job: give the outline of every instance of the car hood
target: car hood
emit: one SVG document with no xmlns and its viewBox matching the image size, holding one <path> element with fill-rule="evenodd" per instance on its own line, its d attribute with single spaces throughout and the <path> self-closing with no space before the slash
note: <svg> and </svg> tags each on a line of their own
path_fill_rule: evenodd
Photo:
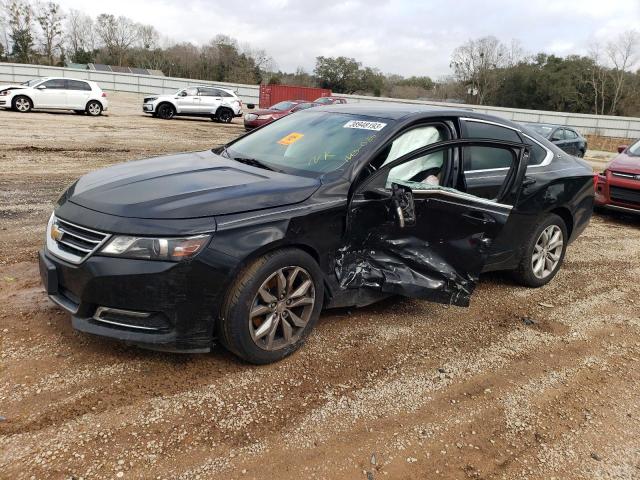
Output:
<svg viewBox="0 0 640 480">
<path fill-rule="evenodd" d="M 29 88 L 23 85 L 7 84 L 3 84 L 5 85 L 0 85 L 0 91 L 2 91 L 10 89 L 22 89 Z"/>
<path fill-rule="evenodd" d="M 636 156 L 632 156 L 622 153 L 613 159 L 609 164 L 607 168 L 611 170 L 618 171 L 623 173 L 640 174 L 640 157 Z"/>
<path fill-rule="evenodd" d="M 276 172 L 251 166 L 219 156 L 210 151 L 203 151 L 158 157 L 145 160 L 129 162 L 89 173 L 81 178 L 67 191 L 62 199 L 92 210 L 107 214 L 132 218 L 163 219 L 187 219 L 238 213 L 303 202 L 320 186 L 320 180 Z"/>
<path fill-rule="evenodd" d="M 261 109 L 257 110 L 254 110 L 248 111 L 248 113 L 258 115 L 285 115 L 291 112 L 286 111 L 274 110 L 266 109 Z"/>
</svg>

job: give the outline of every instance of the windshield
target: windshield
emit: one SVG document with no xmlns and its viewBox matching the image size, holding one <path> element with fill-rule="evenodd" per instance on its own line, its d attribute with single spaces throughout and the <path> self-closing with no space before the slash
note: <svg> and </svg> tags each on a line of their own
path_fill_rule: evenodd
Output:
<svg viewBox="0 0 640 480">
<path fill-rule="evenodd" d="M 324 173 L 336 170 L 355 159 L 373 143 L 385 128 L 390 128 L 391 120 L 336 113 L 319 112 L 310 109 L 303 112 L 287 116 L 239 140 L 228 147 L 227 153 L 231 158 L 256 160 L 275 170 L 281 170 L 288 173 L 310 176 L 319 176 Z"/>
<path fill-rule="evenodd" d="M 326 104 L 330 104 L 332 103 L 332 99 L 329 97 L 322 97 L 317 99 L 313 102 L 317 103 Z"/>
<path fill-rule="evenodd" d="M 21 85 L 28 86 L 33 86 L 40 82 L 44 80 L 45 79 L 39 78 L 35 78 L 37 79 L 34 79 L 21 83 Z"/>
<path fill-rule="evenodd" d="M 554 128 L 555 127 L 545 125 L 535 124 L 527 124 L 529 128 L 533 130 L 537 133 L 547 138 L 550 133 L 551 133 Z"/>
<path fill-rule="evenodd" d="M 628 148 L 627 153 L 633 156 L 640 156 L 640 140 L 639 140 L 633 144 Z"/>
<path fill-rule="evenodd" d="M 296 103 L 287 101 L 283 101 L 283 102 L 278 103 L 270 107 L 271 110 L 283 111 L 288 110 L 298 104 Z"/>
</svg>

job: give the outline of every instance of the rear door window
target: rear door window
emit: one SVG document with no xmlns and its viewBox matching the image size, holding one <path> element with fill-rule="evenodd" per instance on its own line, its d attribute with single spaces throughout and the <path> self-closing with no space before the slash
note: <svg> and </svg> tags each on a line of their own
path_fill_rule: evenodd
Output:
<svg viewBox="0 0 640 480">
<path fill-rule="evenodd" d="M 67 89 L 71 90 L 75 90 L 90 91 L 91 89 L 90 85 L 87 82 L 75 80 L 68 80 L 66 81 L 67 85 Z"/>
</svg>

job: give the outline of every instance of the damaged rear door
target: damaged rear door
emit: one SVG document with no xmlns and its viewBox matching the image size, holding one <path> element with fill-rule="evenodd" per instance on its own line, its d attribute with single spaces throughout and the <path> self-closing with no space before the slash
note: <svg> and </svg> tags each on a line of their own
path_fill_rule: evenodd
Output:
<svg viewBox="0 0 640 480">
<path fill-rule="evenodd" d="M 504 141 L 459 139 L 441 142 L 415 150 L 377 169 L 356 188 L 349 202 L 345 243 L 336 256 L 336 274 L 342 289 L 374 289 L 384 294 L 397 294 L 467 307 L 492 243 L 507 221 L 519 194 L 529 155 L 527 145 Z M 502 184 L 479 195 L 467 193 L 464 166 L 469 158 L 488 158 L 502 163 L 509 169 Z"/>
</svg>

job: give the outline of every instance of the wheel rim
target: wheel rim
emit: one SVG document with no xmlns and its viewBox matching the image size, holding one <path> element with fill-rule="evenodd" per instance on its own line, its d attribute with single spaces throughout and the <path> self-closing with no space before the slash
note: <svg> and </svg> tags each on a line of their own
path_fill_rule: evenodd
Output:
<svg viewBox="0 0 640 480">
<path fill-rule="evenodd" d="M 261 285 L 251 305 L 249 316 L 249 329 L 254 343 L 261 349 L 271 351 L 278 350 L 294 344 L 299 340 L 311 318 L 316 299 L 314 283 L 309 273 L 303 268 L 296 266 L 288 266 L 278 270 L 268 277 Z"/>
<path fill-rule="evenodd" d="M 16 101 L 16 107 L 19 111 L 24 112 L 28 111 L 30 107 L 30 105 L 28 100 L 24 98 L 18 98 Z"/>
<path fill-rule="evenodd" d="M 163 118 L 168 119 L 172 117 L 173 116 L 173 112 L 171 108 L 171 107 L 164 105 L 160 108 L 160 116 Z"/>
<path fill-rule="evenodd" d="M 563 246 L 563 233 L 559 226 L 555 225 L 550 225 L 542 232 L 538 238 L 534 248 L 534 252 L 532 258 L 532 267 L 534 275 L 540 279 L 546 278 L 554 272 L 560 262 Z"/>
<path fill-rule="evenodd" d="M 96 115 L 100 114 L 101 108 L 98 104 L 94 103 L 90 103 L 88 107 L 88 110 L 91 115 Z"/>
</svg>

